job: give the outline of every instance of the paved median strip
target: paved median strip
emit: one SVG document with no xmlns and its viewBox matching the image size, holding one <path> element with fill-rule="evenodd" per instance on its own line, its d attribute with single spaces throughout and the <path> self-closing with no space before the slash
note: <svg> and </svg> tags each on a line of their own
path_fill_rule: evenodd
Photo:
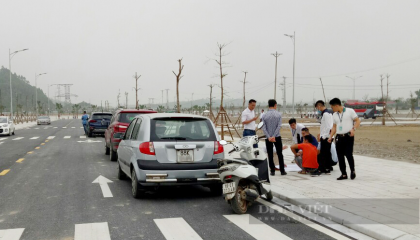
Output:
<svg viewBox="0 0 420 240">
<path fill-rule="evenodd" d="M 16 162 L 21 163 L 24 159 L 25 158 L 21 158 L 16 161 Z"/>
<path fill-rule="evenodd" d="M 3 176 L 7 174 L 10 170 L 11 169 L 6 169 L 7 170 L 3 170 L 1 173 L 0 171 L 0 176 Z"/>
</svg>

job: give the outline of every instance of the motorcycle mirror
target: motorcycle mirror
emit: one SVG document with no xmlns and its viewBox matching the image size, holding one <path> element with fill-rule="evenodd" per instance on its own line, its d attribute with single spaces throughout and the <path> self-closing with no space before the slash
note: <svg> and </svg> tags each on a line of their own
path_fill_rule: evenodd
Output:
<svg viewBox="0 0 420 240">
<path fill-rule="evenodd" d="M 260 122 L 257 126 L 258 129 L 261 129 L 263 127 L 264 123 L 262 122 Z"/>
<path fill-rule="evenodd" d="M 222 145 L 227 145 L 227 141 L 223 140 L 222 139 L 219 143 Z"/>
</svg>

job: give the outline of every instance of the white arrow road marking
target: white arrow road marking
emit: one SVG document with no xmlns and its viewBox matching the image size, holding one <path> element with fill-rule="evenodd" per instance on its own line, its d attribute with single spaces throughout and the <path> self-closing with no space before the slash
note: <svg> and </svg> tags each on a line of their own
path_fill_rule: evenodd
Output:
<svg viewBox="0 0 420 240">
<path fill-rule="evenodd" d="M 70 136 L 64 136 L 64 139 L 68 139 L 72 137 Z"/>
<path fill-rule="evenodd" d="M 83 141 L 76 141 L 79 142 L 91 143 L 94 142 L 101 142 L 103 141 L 93 140 L 87 139 L 89 140 Z"/>
<path fill-rule="evenodd" d="M 167 240 L 203 240 L 186 221 L 182 218 L 167 218 L 165 219 L 154 219 L 154 221 L 164 236 Z"/>
<path fill-rule="evenodd" d="M 38 139 L 40 137 L 34 137 L 30 138 L 31 140 L 34 139 Z"/>
<path fill-rule="evenodd" d="M 287 239 L 292 239 L 278 231 L 266 224 L 254 217 L 248 214 L 244 214 L 242 215 L 225 215 L 223 216 L 253 237 L 258 240 Z"/>
<path fill-rule="evenodd" d="M 111 240 L 108 224 L 107 222 L 103 222 L 101 223 L 97 223 L 77 224 L 75 226 L 75 233 L 74 240 Z"/>
<path fill-rule="evenodd" d="M 113 197 L 112 193 L 108 185 L 108 183 L 112 183 L 112 181 L 106 178 L 101 175 L 91 183 L 99 183 L 100 186 L 104 197 L 106 198 L 109 197 Z"/>
<path fill-rule="evenodd" d="M 53 139 L 56 137 L 54 136 L 50 136 L 46 139 L 50 139 L 48 140 Z"/>
<path fill-rule="evenodd" d="M 25 138 L 23 137 L 18 137 L 16 138 L 12 139 L 14 140 L 19 140 Z"/>
<path fill-rule="evenodd" d="M 18 228 L 16 229 L 12 229 L 0 230 L 0 240 L 19 240 L 24 231 L 24 228 Z"/>
</svg>

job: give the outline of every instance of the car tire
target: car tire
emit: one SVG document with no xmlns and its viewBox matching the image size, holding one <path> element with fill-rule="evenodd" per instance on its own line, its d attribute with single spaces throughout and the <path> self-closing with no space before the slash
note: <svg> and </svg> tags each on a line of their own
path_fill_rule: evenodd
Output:
<svg viewBox="0 0 420 240">
<path fill-rule="evenodd" d="M 126 175 L 122 170 L 120 166 L 120 163 L 118 163 L 117 166 L 118 171 L 117 178 L 120 180 L 125 180 L 127 176 Z"/>
<path fill-rule="evenodd" d="M 131 173 L 132 189 L 132 196 L 137 199 L 144 197 L 145 192 L 143 187 L 139 184 L 138 179 L 135 172 L 134 167 Z"/>
<path fill-rule="evenodd" d="M 209 187 L 212 195 L 217 196 L 221 196 L 223 193 L 222 184 L 212 184 L 214 185 L 210 185 Z"/>
<path fill-rule="evenodd" d="M 105 142 L 105 155 L 110 155 L 110 147 L 107 146 L 106 141 Z"/>
<path fill-rule="evenodd" d="M 110 157 L 110 161 L 116 161 L 117 159 L 117 152 L 113 151 L 112 147 L 111 149 L 110 147 L 110 155 L 109 153 Z"/>
<path fill-rule="evenodd" d="M 94 134 L 90 131 L 88 131 L 88 137 L 90 137 L 90 139 L 93 135 Z"/>
<path fill-rule="evenodd" d="M 268 201 L 272 201 L 273 197 L 273 195 L 271 191 L 271 190 L 265 194 L 267 202 Z"/>
<path fill-rule="evenodd" d="M 15 129 L 13 129 L 13 131 L 12 135 L 15 135 Z"/>
</svg>

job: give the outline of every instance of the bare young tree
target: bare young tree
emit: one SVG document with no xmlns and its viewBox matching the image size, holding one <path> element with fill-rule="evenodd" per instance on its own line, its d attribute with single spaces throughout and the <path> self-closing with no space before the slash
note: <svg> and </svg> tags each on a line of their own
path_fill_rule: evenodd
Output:
<svg viewBox="0 0 420 240">
<path fill-rule="evenodd" d="M 139 107 L 138 94 L 138 90 L 141 88 L 138 88 L 138 80 L 141 76 L 142 75 L 137 76 L 137 71 L 133 77 L 134 77 L 136 82 L 136 87 L 134 89 L 136 93 L 136 108 L 138 111 Z"/>
<path fill-rule="evenodd" d="M 218 65 L 219 65 L 220 75 L 221 85 L 220 83 L 221 91 L 221 104 L 220 102 L 221 109 L 223 109 L 224 91 L 223 84 L 223 80 L 226 75 L 227 77 L 227 73 L 223 73 L 223 68 L 227 63 L 222 61 L 222 57 L 226 56 L 226 55 L 223 51 L 223 50 L 227 45 L 228 44 L 223 44 L 217 43 L 217 44 L 219 51 L 216 56 L 218 57 L 215 60 Z"/>
<path fill-rule="evenodd" d="M 248 83 L 246 80 L 247 73 L 248 73 L 247 71 L 243 71 L 244 75 L 244 80 L 239 82 L 243 83 L 243 107 L 241 108 L 245 109 L 246 98 L 245 93 L 245 87 L 246 83 Z"/>
<path fill-rule="evenodd" d="M 180 109 L 179 96 L 179 83 L 180 79 L 184 76 L 181 76 L 182 71 L 184 67 L 184 65 L 182 65 L 182 58 L 178 60 L 179 64 L 179 70 L 177 75 L 173 70 L 173 73 L 176 77 L 176 87 L 177 103 L 177 112 L 180 113 Z"/>
</svg>

